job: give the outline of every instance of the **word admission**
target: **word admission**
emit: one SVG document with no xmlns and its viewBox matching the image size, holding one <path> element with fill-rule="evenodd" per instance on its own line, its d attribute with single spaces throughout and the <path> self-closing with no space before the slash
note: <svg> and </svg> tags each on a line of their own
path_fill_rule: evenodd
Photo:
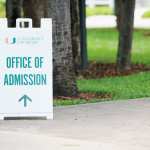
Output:
<svg viewBox="0 0 150 150">
<path fill-rule="evenodd" d="M 47 84 L 47 75 L 42 73 L 43 74 L 39 73 L 41 68 L 42 69 L 44 65 L 44 57 L 7 57 L 6 60 L 5 65 L 6 63 L 6 68 L 10 70 L 11 73 L 6 73 L 4 76 L 4 86 L 42 86 Z M 30 72 L 37 70 L 35 71 L 38 73 L 26 73 L 27 69 Z M 21 73 L 16 74 L 15 72 L 21 72 Z M 24 73 L 22 73 L 23 70 Z"/>
</svg>

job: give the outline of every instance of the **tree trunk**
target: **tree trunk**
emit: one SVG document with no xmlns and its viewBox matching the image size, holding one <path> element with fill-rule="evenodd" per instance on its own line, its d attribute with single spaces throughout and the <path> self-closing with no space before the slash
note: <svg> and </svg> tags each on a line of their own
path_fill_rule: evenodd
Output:
<svg viewBox="0 0 150 150">
<path fill-rule="evenodd" d="M 24 17 L 33 19 L 33 26 L 36 27 L 40 27 L 41 19 L 42 18 L 46 17 L 45 16 L 45 0 L 24 0 L 23 3 L 23 5 Z"/>
<path fill-rule="evenodd" d="M 122 10 L 122 3 L 121 5 L 122 1 L 123 0 L 115 0 L 115 14 L 117 18 L 116 23 L 117 21 L 117 28 L 119 32 L 121 24 L 121 19 L 122 15 L 121 12 L 122 14 L 121 8 Z"/>
<path fill-rule="evenodd" d="M 72 44 L 73 56 L 75 68 L 75 69 L 77 73 L 78 71 L 81 67 L 81 56 L 80 41 L 80 19 L 79 4 L 79 0 L 71 0 L 71 28 L 72 40 Z"/>
<path fill-rule="evenodd" d="M 8 26 L 11 27 L 15 27 L 16 25 L 16 20 L 17 18 L 21 18 L 22 6 L 22 0 L 6 0 L 6 16 L 8 19 Z"/>
<path fill-rule="evenodd" d="M 53 52 L 54 62 L 54 95 L 58 96 L 76 96 L 78 92 L 77 93 L 77 88 L 76 84 L 74 67 L 73 60 L 72 50 L 71 35 L 71 25 L 70 6 L 70 0 L 50 0 L 46 1 L 48 2 L 45 9 L 46 9 L 47 14 L 45 15 L 48 17 L 53 18 L 53 48 L 54 54 Z"/>
<path fill-rule="evenodd" d="M 133 32 L 134 14 L 135 4 L 135 0 L 119 0 L 121 1 L 120 6 L 121 7 L 120 11 L 121 15 L 122 15 L 120 19 L 121 19 L 121 23 L 119 31 L 119 41 L 118 54 L 117 61 L 118 71 L 125 71 L 130 69 L 131 61 L 131 52 L 132 46 Z"/>
<path fill-rule="evenodd" d="M 80 41 L 81 45 L 81 55 L 82 67 L 81 65 L 82 69 L 83 69 L 87 68 L 88 64 L 88 60 L 87 49 L 87 37 L 86 22 L 86 0 L 79 0 L 80 12 L 80 27 L 81 33 L 80 31 L 81 43 Z"/>
</svg>

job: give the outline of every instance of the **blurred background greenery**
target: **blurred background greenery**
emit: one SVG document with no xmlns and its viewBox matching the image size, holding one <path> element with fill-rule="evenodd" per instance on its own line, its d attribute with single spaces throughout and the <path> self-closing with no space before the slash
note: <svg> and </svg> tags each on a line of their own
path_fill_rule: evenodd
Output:
<svg viewBox="0 0 150 150">
<path fill-rule="evenodd" d="M 5 17 L 5 6 L 4 8 L 5 4 L 5 0 L 0 0 L 0 17 Z"/>
</svg>

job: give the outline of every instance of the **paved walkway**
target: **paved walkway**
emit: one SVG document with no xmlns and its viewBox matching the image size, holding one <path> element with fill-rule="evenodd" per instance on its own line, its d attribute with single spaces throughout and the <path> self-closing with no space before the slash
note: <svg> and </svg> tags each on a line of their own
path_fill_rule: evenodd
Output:
<svg viewBox="0 0 150 150">
<path fill-rule="evenodd" d="M 50 121 L 42 120 L 18 120 L 14 121 L 12 120 L 0 121 L 0 149 L 3 150 L 50 150 L 48 149 L 57 150 L 92 150 L 90 149 L 97 150 L 150 150 L 150 99 L 146 99 L 142 100 L 123 101 L 111 102 L 107 102 L 95 104 L 90 104 L 77 106 L 63 107 L 59 107 L 55 108 L 55 121 L 49 120 Z"/>
<path fill-rule="evenodd" d="M 108 15 L 109 16 L 103 15 L 99 16 L 95 16 L 87 17 L 87 28 L 103 28 L 116 27 L 116 17 L 111 15 L 110 16 Z M 145 11 L 149 9 L 147 8 L 138 8 L 135 12 L 135 20 L 134 24 L 135 28 L 148 28 L 149 30 L 150 26 L 150 19 L 143 19 L 142 16 Z"/>
</svg>

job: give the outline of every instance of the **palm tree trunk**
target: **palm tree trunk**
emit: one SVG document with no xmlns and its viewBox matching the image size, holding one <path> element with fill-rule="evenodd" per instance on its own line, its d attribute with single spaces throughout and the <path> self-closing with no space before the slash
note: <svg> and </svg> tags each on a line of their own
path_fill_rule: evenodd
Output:
<svg viewBox="0 0 150 150">
<path fill-rule="evenodd" d="M 70 5 L 70 0 L 48 0 L 47 6 L 46 9 L 46 16 L 52 18 L 53 20 L 53 47 L 54 53 L 53 51 L 54 61 L 54 95 L 72 96 L 76 96 L 78 94 L 76 82 L 74 66 L 73 61 L 72 47 L 71 32 L 71 24 Z"/>
<path fill-rule="evenodd" d="M 42 19 L 45 15 L 45 7 L 44 9 L 45 5 L 45 0 L 24 0 L 23 4 L 24 16 L 24 17 L 29 18 L 31 18 L 33 21 L 33 26 L 36 27 L 40 27 L 41 17 Z"/>
<path fill-rule="evenodd" d="M 120 6 L 121 4 L 119 11 L 120 9 L 120 14 L 122 15 L 120 19 L 121 19 L 120 22 L 121 22 L 119 32 L 119 40 L 118 53 L 117 62 L 118 70 L 122 72 L 123 72 L 130 69 L 131 61 L 131 51 L 132 47 L 133 33 L 134 15 L 135 5 L 135 0 L 119 0 L 121 1 Z"/>
<path fill-rule="evenodd" d="M 72 42 L 73 58 L 75 66 L 76 73 L 77 71 L 78 73 L 78 71 L 81 67 L 81 56 L 80 41 L 80 19 L 79 4 L 79 0 L 71 0 L 71 26 Z"/>
<path fill-rule="evenodd" d="M 6 0 L 6 16 L 8 20 L 8 26 L 11 27 L 15 27 L 16 25 L 16 20 L 17 18 L 21 18 L 22 6 L 22 0 Z"/>
</svg>

